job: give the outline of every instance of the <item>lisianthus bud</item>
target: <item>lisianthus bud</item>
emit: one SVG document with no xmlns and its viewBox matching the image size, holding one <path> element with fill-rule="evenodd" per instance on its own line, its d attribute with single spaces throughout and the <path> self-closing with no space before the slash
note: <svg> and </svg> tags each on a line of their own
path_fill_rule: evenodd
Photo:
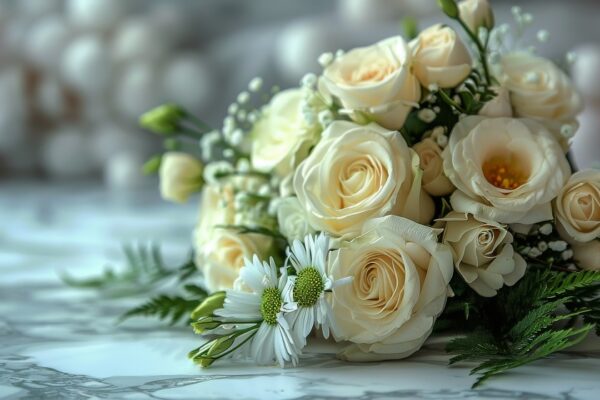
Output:
<svg viewBox="0 0 600 400">
<path fill-rule="evenodd" d="M 193 329 L 196 334 L 203 334 L 205 331 L 214 329 L 218 327 L 221 323 L 212 317 L 202 317 L 197 321 L 192 323 L 191 325 Z"/>
<path fill-rule="evenodd" d="M 469 28 L 473 32 L 477 34 L 479 27 L 484 27 L 491 31 L 494 25 L 494 16 L 491 7 L 488 2 L 488 0 L 463 0 L 459 5 L 460 17 L 462 20 Z"/>
<path fill-rule="evenodd" d="M 207 353 L 207 356 L 212 357 L 217 356 L 226 351 L 232 346 L 235 340 L 235 337 L 229 336 L 225 336 L 215 340 L 210 348 Z"/>
<path fill-rule="evenodd" d="M 438 0 L 438 3 L 440 7 L 447 16 L 453 19 L 457 19 L 459 15 L 459 11 L 455 0 Z"/>
<path fill-rule="evenodd" d="M 180 121 L 186 114 L 184 109 L 174 104 L 164 104 L 145 113 L 141 116 L 139 121 L 141 126 L 155 133 L 163 135 L 170 135 L 176 132 Z"/>
<path fill-rule="evenodd" d="M 142 170 L 145 175 L 149 175 L 154 174 L 158 172 L 161 164 L 162 159 L 162 155 L 155 155 L 145 162 L 142 168 Z"/>
<path fill-rule="evenodd" d="M 226 291 L 219 291 L 214 293 L 208 297 L 200 304 L 195 308 L 191 315 L 191 320 L 196 320 L 202 317 L 207 316 L 211 316 L 214 312 L 216 310 L 223 307 L 224 302 L 226 295 Z"/>
<path fill-rule="evenodd" d="M 161 195 L 166 200 L 181 203 L 186 202 L 189 196 L 193 193 L 201 189 L 203 182 L 202 176 L 203 170 L 203 166 L 201 162 L 189 154 L 181 152 L 168 152 L 163 155 L 159 170 Z"/>
</svg>

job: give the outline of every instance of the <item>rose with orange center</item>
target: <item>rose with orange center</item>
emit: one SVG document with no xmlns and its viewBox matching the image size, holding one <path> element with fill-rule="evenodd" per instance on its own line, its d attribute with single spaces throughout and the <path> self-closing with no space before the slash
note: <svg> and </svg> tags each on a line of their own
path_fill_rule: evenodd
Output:
<svg viewBox="0 0 600 400">
<path fill-rule="evenodd" d="M 451 204 L 456 211 L 466 212 L 502 223 L 516 223 L 529 224 L 552 219 L 551 201 L 556 197 L 571 173 L 569 165 L 559 144 L 545 127 L 535 121 L 527 119 L 499 118 L 488 118 L 477 116 L 472 116 L 463 119 L 454 127 L 448 145 L 443 153 L 445 173 L 457 188 L 451 198 Z"/>
<path fill-rule="evenodd" d="M 418 104 L 421 94 L 420 85 L 411 72 L 411 56 L 406 42 L 399 36 L 381 41 L 372 46 L 354 49 L 335 59 L 333 63 L 326 67 L 319 81 L 319 88 L 327 97 L 332 96 L 338 98 L 345 110 L 355 119 L 367 117 L 388 129 L 400 129 L 403 125 L 410 110 Z"/>
<path fill-rule="evenodd" d="M 305 210 L 309 222 L 317 231 L 324 231 L 333 236 L 352 238 L 359 234 L 364 223 L 372 218 L 388 215 L 399 215 L 427 224 L 433 216 L 434 209 L 433 200 L 421 189 L 421 173 L 418 155 L 409 148 L 399 132 L 386 130 L 375 124 L 363 126 L 344 121 L 335 121 L 324 131 L 321 140 L 296 171 L 294 178 L 294 188 L 300 203 Z"/>
<path fill-rule="evenodd" d="M 410 43 L 413 52 L 414 66 L 414 73 L 421 84 L 425 87 L 432 85 L 436 85 L 442 88 L 449 88 L 458 86 L 461 82 L 465 80 L 471 71 L 471 65 L 472 61 L 467 49 L 453 29 L 442 25 L 435 25 L 421 32 L 417 38 Z"/>
<path fill-rule="evenodd" d="M 372 220 L 365 224 L 360 236 L 350 242 L 345 243 L 330 255 L 330 268 L 333 278 L 353 277 L 352 283 L 334 288 L 332 306 L 335 322 L 334 337 L 338 340 L 346 340 L 354 343 L 342 350 L 338 357 L 352 361 L 366 361 L 404 358 L 418 350 L 431 332 L 436 319 L 444 308 L 448 292 L 448 285 L 453 273 L 452 256 L 448 247 L 437 242 L 439 231 L 401 217 L 389 216 Z"/>
</svg>

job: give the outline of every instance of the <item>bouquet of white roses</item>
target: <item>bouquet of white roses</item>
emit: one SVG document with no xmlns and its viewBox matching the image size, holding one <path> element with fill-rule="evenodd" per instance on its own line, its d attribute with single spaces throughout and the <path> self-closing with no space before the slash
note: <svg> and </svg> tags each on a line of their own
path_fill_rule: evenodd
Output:
<svg viewBox="0 0 600 400">
<path fill-rule="evenodd" d="M 167 152 L 147 162 L 146 170 L 159 172 L 162 197 L 177 202 L 186 202 L 192 193 L 202 191 L 199 222 L 194 234 L 194 261 L 202 279 L 186 264 L 185 274 L 203 285 L 187 285 L 191 298 L 160 296 L 127 315 L 156 314 L 176 320 L 191 310 L 191 324 L 201 339 L 189 357 L 205 368 L 225 357 L 249 357 L 259 364 L 295 365 L 313 332 L 345 344 L 338 357 L 352 361 L 400 359 L 417 352 L 432 332 L 468 333 L 449 342 L 452 361 L 479 360 L 480 380 L 571 346 L 599 326 L 600 258 L 600 171 L 573 172 L 566 155 L 582 104 L 566 73 L 522 43 L 520 34 L 531 22 L 531 16 L 514 6 L 515 30 L 505 24 L 497 26 L 487 0 L 439 0 L 441 8 L 463 34 L 446 25 L 435 25 L 422 31 L 385 39 L 371 46 L 323 54 L 318 60 L 323 68 L 321 75 L 307 74 L 296 89 L 265 91 L 256 77 L 231 105 L 221 130 L 214 130 L 177 105 L 168 104 L 142 115 L 141 125 L 165 137 Z M 543 42 L 549 34 L 541 30 L 536 37 Z"/>
</svg>

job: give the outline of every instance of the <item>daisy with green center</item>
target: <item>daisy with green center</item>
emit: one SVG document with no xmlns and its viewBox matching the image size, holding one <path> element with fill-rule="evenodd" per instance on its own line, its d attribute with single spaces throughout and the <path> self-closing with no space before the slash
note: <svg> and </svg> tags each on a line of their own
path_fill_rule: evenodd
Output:
<svg viewBox="0 0 600 400">
<path fill-rule="evenodd" d="M 290 322 L 295 341 L 302 347 L 306 344 L 306 338 L 314 327 L 320 327 L 325 338 L 329 337 L 330 331 L 333 327 L 333 321 L 331 307 L 326 298 L 326 293 L 335 287 L 349 282 L 352 278 L 346 278 L 335 281 L 327 274 L 327 259 L 330 248 L 329 243 L 329 237 L 321 233 L 317 236 L 307 235 L 303 242 L 295 240 L 287 251 L 289 264 L 295 269 L 296 275 L 288 278 L 293 284 L 288 286 L 284 292 L 284 297 L 292 309 L 296 305 L 297 310 L 286 316 Z"/>
<path fill-rule="evenodd" d="M 240 281 L 251 291 L 228 290 L 223 308 L 215 311 L 215 315 L 222 318 L 224 322 L 233 321 L 241 328 L 258 320 L 262 320 L 250 339 L 241 347 L 237 351 L 237 355 L 247 354 L 261 365 L 271 364 L 276 361 L 282 368 L 288 362 L 297 365 L 300 348 L 294 340 L 291 334 L 289 324 L 283 315 L 295 309 L 289 307 L 282 294 L 289 284 L 286 269 L 282 268 L 280 277 L 278 277 L 277 268 L 272 257 L 269 263 L 259 260 L 255 254 L 252 260 L 246 259 L 244 267 L 240 271 Z"/>
</svg>

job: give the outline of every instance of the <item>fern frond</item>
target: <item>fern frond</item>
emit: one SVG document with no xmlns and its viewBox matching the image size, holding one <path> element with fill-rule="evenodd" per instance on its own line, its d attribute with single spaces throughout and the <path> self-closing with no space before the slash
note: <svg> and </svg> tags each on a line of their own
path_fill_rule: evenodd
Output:
<svg viewBox="0 0 600 400">
<path fill-rule="evenodd" d="M 163 294 L 153 298 L 145 303 L 126 312 L 120 317 L 119 322 L 121 322 L 132 317 L 138 317 L 142 316 L 147 317 L 153 316 L 163 320 L 168 319 L 170 324 L 173 325 L 180 321 L 185 316 L 190 314 L 193 310 L 204 298 L 198 298 L 188 299 L 178 296 L 168 296 Z"/>
<path fill-rule="evenodd" d="M 126 262 L 123 272 L 118 272 L 113 268 L 107 266 L 105 270 L 100 276 L 84 279 L 77 279 L 65 273 L 61 274 L 61 279 L 70 286 L 98 290 L 106 297 L 119 297 L 133 295 L 140 293 L 146 293 L 154 288 L 157 284 L 174 275 L 179 275 L 180 280 L 189 279 L 197 270 L 194 265 L 192 256 L 182 265 L 176 268 L 168 268 L 163 261 L 161 252 L 157 245 L 151 244 L 126 245 L 122 247 Z"/>
<path fill-rule="evenodd" d="M 575 291 L 579 289 L 585 289 L 593 285 L 600 283 L 600 271 L 561 272 L 547 271 L 539 282 L 540 284 L 540 291 L 538 295 L 540 299 L 554 298 L 558 296 L 563 295 L 571 291 Z"/>
<path fill-rule="evenodd" d="M 491 377 L 505 372 L 511 369 L 533 362 L 557 352 L 567 349 L 582 341 L 593 328 L 593 325 L 589 324 L 577 329 L 571 328 L 556 330 L 549 330 L 534 338 L 530 344 L 520 352 L 508 354 L 506 357 L 497 359 L 488 359 L 472 370 L 470 374 L 481 374 L 472 387 L 475 388 Z"/>
</svg>

